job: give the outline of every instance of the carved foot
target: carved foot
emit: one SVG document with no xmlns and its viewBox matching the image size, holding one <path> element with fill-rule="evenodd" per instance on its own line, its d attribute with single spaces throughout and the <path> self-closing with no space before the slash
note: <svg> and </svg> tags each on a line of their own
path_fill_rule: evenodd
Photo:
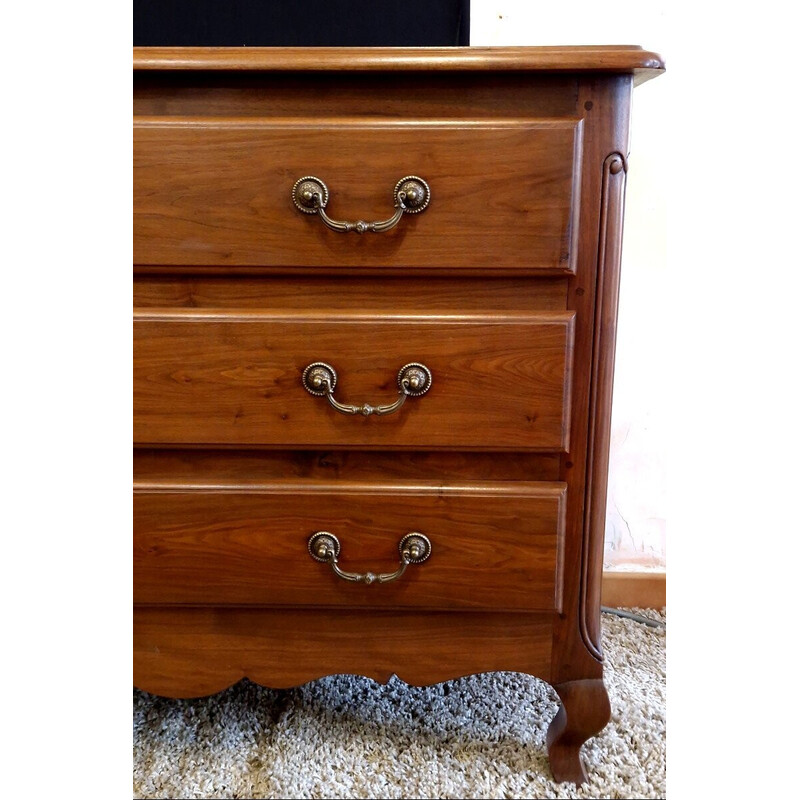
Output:
<svg viewBox="0 0 800 800">
<path fill-rule="evenodd" d="M 598 679 L 590 679 L 567 682 L 553 686 L 562 701 L 562 705 L 549 727 L 547 734 L 547 746 L 552 774 L 557 782 L 570 781 L 580 785 L 586 781 L 587 777 L 580 755 L 580 747 L 586 740 L 600 732 L 606 725 L 610 717 L 610 705 L 607 692 L 603 681 Z"/>
</svg>

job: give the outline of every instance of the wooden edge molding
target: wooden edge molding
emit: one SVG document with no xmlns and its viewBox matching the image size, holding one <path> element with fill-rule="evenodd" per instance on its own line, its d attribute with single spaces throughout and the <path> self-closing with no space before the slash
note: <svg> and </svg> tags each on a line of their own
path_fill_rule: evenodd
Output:
<svg viewBox="0 0 800 800">
<path fill-rule="evenodd" d="M 590 612 L 590 599 L 597 596 L 597 573 L 589 569 L 594 562 L 593 541 L 598 545 L 604 529 L 605 499 L 610 425 L 611 391 L 613 379 L 613 356 L 615 340 L 616 301 L 619 269 L 627 167 L 627 160 L 623 154 L 615 151 L 608 155 L 603 163 L 596 280 L 597 284 L 594 326 L 594 346 L 590 395 L 590 414 L 589 445 L 587 456 L 587 494 L 585 502 L 580 611 L 581 635 L 588 650 L 598 660 L 603 661 L 599 615 Z M 595 504 L 601 508 L 593 519 L 592 511 Z M 607 415 L 601 413 L 605 408 Z"/>
<path fill-rule="evenodd" d="M 634 572 L 604 571 L 602 582 L 602 606 L 617 607 L 662 608 L 666 607 L 666 572 Z"/>
<path fill-rule="evenodd" d="M 444 71 L 453 70 L 476 71 L 582 71 L 636 73 L 638 83 L 660 74 L 665 68 L 664 60 L 659 54 L 631 45 L 613 46 L 524 47 L 341 48 L 331 47 L 268 47 L 264 48 L 236 47 L 133 47 L 133 70 L 221 70 L 288 71 Z"/>
</svg>

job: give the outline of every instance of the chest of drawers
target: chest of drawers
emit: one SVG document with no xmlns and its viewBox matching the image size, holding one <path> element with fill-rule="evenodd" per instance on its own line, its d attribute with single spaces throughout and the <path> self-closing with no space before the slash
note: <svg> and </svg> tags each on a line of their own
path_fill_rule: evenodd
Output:
<svg viewBox="0 0 800 800">
<path fill-rule="evenodd" d="M 583 781 L 579 746 L 607 723 L 610 709 L 602 678 L 599 605 L 616 311 L 631 90 L 664 68 L 659 56 L 634 47 L 481 49 L 138 49 L 134 55 L 134 681 L 146 691 L 177 697 L 211 694 L 245 677 L 277 689 L 343 671 L 422 685 L 489 670 L 525 671 L 552 683 L 563 703 L 547 734 L 555 779 Z"/>
</svg>

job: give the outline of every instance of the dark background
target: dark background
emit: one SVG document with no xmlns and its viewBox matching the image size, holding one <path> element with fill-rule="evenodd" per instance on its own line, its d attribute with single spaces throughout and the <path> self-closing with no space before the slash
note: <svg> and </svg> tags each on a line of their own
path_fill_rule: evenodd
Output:
<svg viewBox="0 0 800 800">
<path fill-rule="evenodd" d="M 465 46 L 469 44 L 469 0 L 133 0 L 134 46 Z"/>
</svg>

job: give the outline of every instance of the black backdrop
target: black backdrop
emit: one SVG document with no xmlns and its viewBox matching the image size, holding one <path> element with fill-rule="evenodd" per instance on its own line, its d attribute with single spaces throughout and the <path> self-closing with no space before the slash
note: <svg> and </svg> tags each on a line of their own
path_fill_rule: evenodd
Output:
<svg viewBox="0 0 800 800">
<path fill-rule="evenodd" d="M 133 0 L 134 46 L 464 46 L 469 44 L 469 0 Z"/>
</svg>

